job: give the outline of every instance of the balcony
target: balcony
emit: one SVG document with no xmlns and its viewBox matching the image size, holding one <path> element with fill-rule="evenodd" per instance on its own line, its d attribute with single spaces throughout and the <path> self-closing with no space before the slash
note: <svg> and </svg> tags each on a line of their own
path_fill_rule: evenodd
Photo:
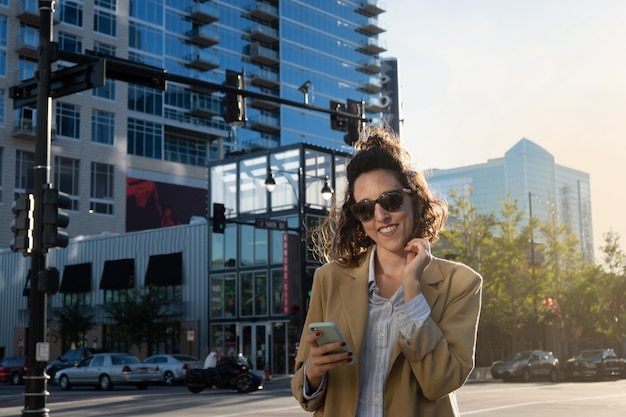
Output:
<svg viewBox="0 0 626 417">
<path fill-rule="evenodd" d="M 359 5 L 356 10 L 359 13 L 369 16 L 376 16 L 386 11 L 386 7 L 381 1 L 377 0 L 361 0 Z"/>
<path fill-rule="evenodd" d="M 193 44 L 206 47 L 212 46 L 219 43 L 219 36 L 218 31 L 208 26 L 203 26 L 186 32 L 186 36 L 188 36 Z"/>
<path fill-rule="evenodd" d="M 259 69 L 247 74 L 247 78 L 250 83 L 255 86 L 262 88 L 274 89 L 280 87 L 279 74 L 276 72 L 265 69 Z"/>
<path fill-rule="evenodd" d="M 273 134 L 278 134 L 280 131 L 279 119 L 271 116 L 262 115 L 249 119 L 246 127 L 253 130 L 266 133 Z"/>
<path fill-rule="evenodd" d="M 269 66 L 276 66 L 279 62 L 279 55 L 277 51 L 262 46 L 257 42 L 248 45 L 248 55 L 252 61 L 258 64 Z"/>
<path fill-rule="evenodd" d="M 34 118 L 22 118 L 17 120 L 14 128 L 12 134 L 13 137 L 23 139 L 35 139 L 36 135 L 36 124 Z"/>
<path fill-rule="evenodd" d="M 386 28 L 381 24 L 377 18 L 371 17 L 358 23 L 357 31 L 364 34 L 371 36 L 377 35 L 386 31 Z"/>
<path fill-rule="evenodd" d="M 220 115 L 222 112 L 222 101 L 220 98 L 208 95 L 200 94 L 193 94 L 192 97 L 190 112 L 192 116 L 203 117 L 210 117 Z"/>
<path fill-rule="evenodd" d="M 38 58 L 38 51 L 39 39 L 31 36 L 24 36 L 21 35 L 18 41 L 18 45 L 16 49 L 16 52 L 21 55 L 29 58 L 36 59 Z"/>
<path fill-rule="evenodd" d="M 255 2 L 248 5 L 244 8 L 248 11 L 248 17 L 257 20 L 268 22 L 273 22 L 277 20 L 279 15 L 278 8 L 270 4 L 266 3 L 259 2 Z"/>
<path fill-rule="evenodd" d="M 382 81 L 380 77 L 372 76 L 374 77 L 369 77 L 365 80 L 362 81 L 357 89 L 360 91 L 365 92 L 371 94 L 378 93 L 382 90 L 383 84 L 382 86 Z"/>
<path fill-rule="evenodd" d="M 265 25 L 257 24 L 259 25 L 254 25 L 247 28 L 245 30 L 250 36 L 250 40 L 257 41 L 271 44 L 279 40 L 279 34 L 277 29 Z"/>
<path fill-rule="evenodd" d="M 18 11 L 16 16 L 21 22 L 38 27 L 40 26 L 39 0 L 20 0 Z M 53 24 L 59 23 L 59 13 L 53 13 Z"/>
<path fill-rule="evenodd" d="M 186 60 L 188 61 L 188 65 L 199 70 L 204 71 L 208 71 L 219 67 L 219 61 L 216 57 L 211 51 L 205 50 L 201 50 L 188 55 L 187 54 Z"/>
<path fill-rule="evenodd" d="M 211 23 L 219 20 L 219 12 L 216 7 L 209 3 L 194 3 L 188 10 L 190 17 L 195 20 L 205 23 Z"/>
<path fill-rule="evenodd" d="M 278 147 L 280 143 L 280 138 L 268 138 L 261 136 L 251 139 L 242 143 L 241 144 L 244 149 L 251 150 L 268 149 L 272 149 Z"/>
<path fill-rule="evenodd" d="M 362 43 L 357 49 L 357 51 L 368 54 L 372 54 L 372 55 L 381 53 L 387 51 L 385 42 L 379 40 L 375 38 L 368 38 L 367 41 Z"/>
<path fill-rule="evenodd" d="M 383 100 L 381 98 L 377 97 L 373 97 L 368 100 L 365 105 L 365 111 L 368 113 L 377 113 L 381 112 L 384 108 L 383 104 L 384 104 Z"/>
<path fill-rule="evenodd" d="M 380 58 L 372 57 L 359 62 L 357 70 L 369 74 L 375 74 L 381 72 L 381 62 Z"/>
<path fill-rule="evenodd" d="M 268 101 L 260 99 L 253 98 L 249 98 L 248 101 L 249 106 L 253 108 L 259 109 L 265 111 L 272 112 L 277 110 L 280 108 L 280 104 L 276 103 L 277 102 Z"/>
</svg>

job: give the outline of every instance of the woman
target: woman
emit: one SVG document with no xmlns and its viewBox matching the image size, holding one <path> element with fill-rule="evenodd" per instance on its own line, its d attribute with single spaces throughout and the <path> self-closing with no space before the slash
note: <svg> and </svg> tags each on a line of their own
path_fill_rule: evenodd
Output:
<svg viewBox="0 0 626 417">
<path fill-rule="evenodd" d="M 411 169 L 409 156 L 390 131 L 382 128 L 371 128 L 355 145 L 356 151 L 347 164 L 347 187 L 342 206 L 333 208 L 319 231 L 321 251 L 327 263 L 315 272 L 310 305 L 296 361 L 296 371 L 291 383 L 293 394 L 304 409 L 325 417 L 446 417 L 459 415 L 454 392 L 463 385 L 474 366 L 474 353 L 481 299 L 482 279 L 479 274 L 464 265 L 431 256 L 430 244 L 436 241 L 447 217 L 447 205 L 433 196 L 422 174 Z M 321 332 L 308 332 L 309 323 L 335 321 L 356 359 L 346 352 L 326 354 L 341 347 L 341 342 L 317 345 Z"/>
</svg>

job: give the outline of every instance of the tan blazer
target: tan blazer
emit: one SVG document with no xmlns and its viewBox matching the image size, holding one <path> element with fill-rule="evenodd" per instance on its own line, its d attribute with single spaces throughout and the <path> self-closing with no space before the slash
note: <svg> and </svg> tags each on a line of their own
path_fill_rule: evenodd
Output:
<svg viewBox="0 0 626 417">
<path fill-rule="evenodd" d="M 463 385 L 474 366 L 475 342 L 481 303 L 482 279 L 478 273 L 462 264 L 435 258 L 425 271 L 421 280 L 422 292 L 431 308 L 430 318 L 408 340 L 400 335 L 394 350 L 384 389 L 384 417 L 448 417 L 459 416 L 454 391 Z M 326 264 L 317 270 L 314 277 L 311 300 L 302 338 L 309 334 L 308 327 L 310 322 L 331 321 L 336 323 L 357 357 L 357 363 L 336 368 L 327 373 L 321 395 L 308 401 L 303 398 L 304 369 L 303 365 L 309 353 L 309 346 L 301 340 L 296 362 L 296 372 L 291 381 L 292 392 L 304 410 L 314 412 L 316 417 L 346 417 L 355 416 L 359 391 L 361 350 L 363 345 L 368 317 L 368 271 L 371 252 L 357 268 L 345 268 L 336 263 Z"/>
</svg>

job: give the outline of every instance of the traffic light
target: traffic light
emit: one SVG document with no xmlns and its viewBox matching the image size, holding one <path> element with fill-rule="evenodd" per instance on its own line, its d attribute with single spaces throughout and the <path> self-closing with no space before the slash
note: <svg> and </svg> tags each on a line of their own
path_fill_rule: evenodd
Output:
<svg viewBox="0 0 626 417">
<path fill-rule="evenodd" d="M 213 233 L 224 233 L 226 224 L 225 212 L 225 208 L 224 204 L 218 203 L 213 203 L 213 215 L 212 219 L 213 225 Z"/>
<path fill-rule="evenodd" d="M 359 116 L 354 118 L 348 118 L 347 123 L 347 132 L 344 138 L 344 142 L 348 145 L 352 146 L 359 138 L 364 126 L 364 102 L 348 99 L 347 104 L 347 112 Z"/>
<path fill-rule="evenodd" d="M 224 108 L 223 118 L 227 123 L 240 126 L 245 126 L 246 120 L 246 101 L 244 96 L 231 91 L 225 93 L 223 100 Z M 226 70 L 225 85 L 240 90 L 245 90 L 245 82 L 244 73 L 230 70 Z"/>
<path fill-rule="evenodd" d="M 335 113 L 331 113 L 330 117 L 331 129 L 339 131 L 347 131 L 348 125 L 348 119 Z M 330 100 L 330 107 L 332 111 L 339 112 L 346 112 L 346 105 L 343 103 Z"/>
<path fill-rule="evenodd" d="M 46 249 L 54 247 L 66 248 L 69 242 L 69 237 L 67 233 L 58 229 L 67 227 L 69 223 L 69 215 L 58 209 L 66 209 L 70 207 L 71 203 L 70 196 L 53 188 L 44 188 L 43 195 L 42 205 L 43 209 L 42 224 L 42 248 Z"/>
<path fill-rule="evenodd" d="M 21 252 L 26 256 L 32 252 L 34 243 L 33 239 L 34 217 L 34 196 L 31 194 L 21 194 L 12 202 L 12 210 L 15 215 L 15 219 L 11 222 L 11 229 L 15 237 L 11 240 L 10 245 L 11 250 L 15 252 Z"/>
</svg>

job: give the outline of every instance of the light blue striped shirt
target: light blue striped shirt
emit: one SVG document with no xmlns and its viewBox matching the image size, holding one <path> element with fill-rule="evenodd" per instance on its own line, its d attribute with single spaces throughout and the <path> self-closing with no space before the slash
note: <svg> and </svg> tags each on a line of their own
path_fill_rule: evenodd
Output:
<svg viewBox="0 0 626 417">
<path fill-rule="evenodd" d="M 400 332 L 404 338 L 409 338 L 417 328 L 421 326 L 430 314 L 430 307 L 421 293 L 407 303 L 404 303 L 404 294 L 402 285 L 390 299 L 381 297 L 375 280 L 374 265 L 375 247 L 370 260 L 369 273 L 369 295 L 368 299 L 369 311 L 368 327 L 366 332 L 365 343 L 361 352 L 360 391 L 356 417 L 383 417 L 383 399 L 384 383 L 396 343 Z"/>
</svg>

